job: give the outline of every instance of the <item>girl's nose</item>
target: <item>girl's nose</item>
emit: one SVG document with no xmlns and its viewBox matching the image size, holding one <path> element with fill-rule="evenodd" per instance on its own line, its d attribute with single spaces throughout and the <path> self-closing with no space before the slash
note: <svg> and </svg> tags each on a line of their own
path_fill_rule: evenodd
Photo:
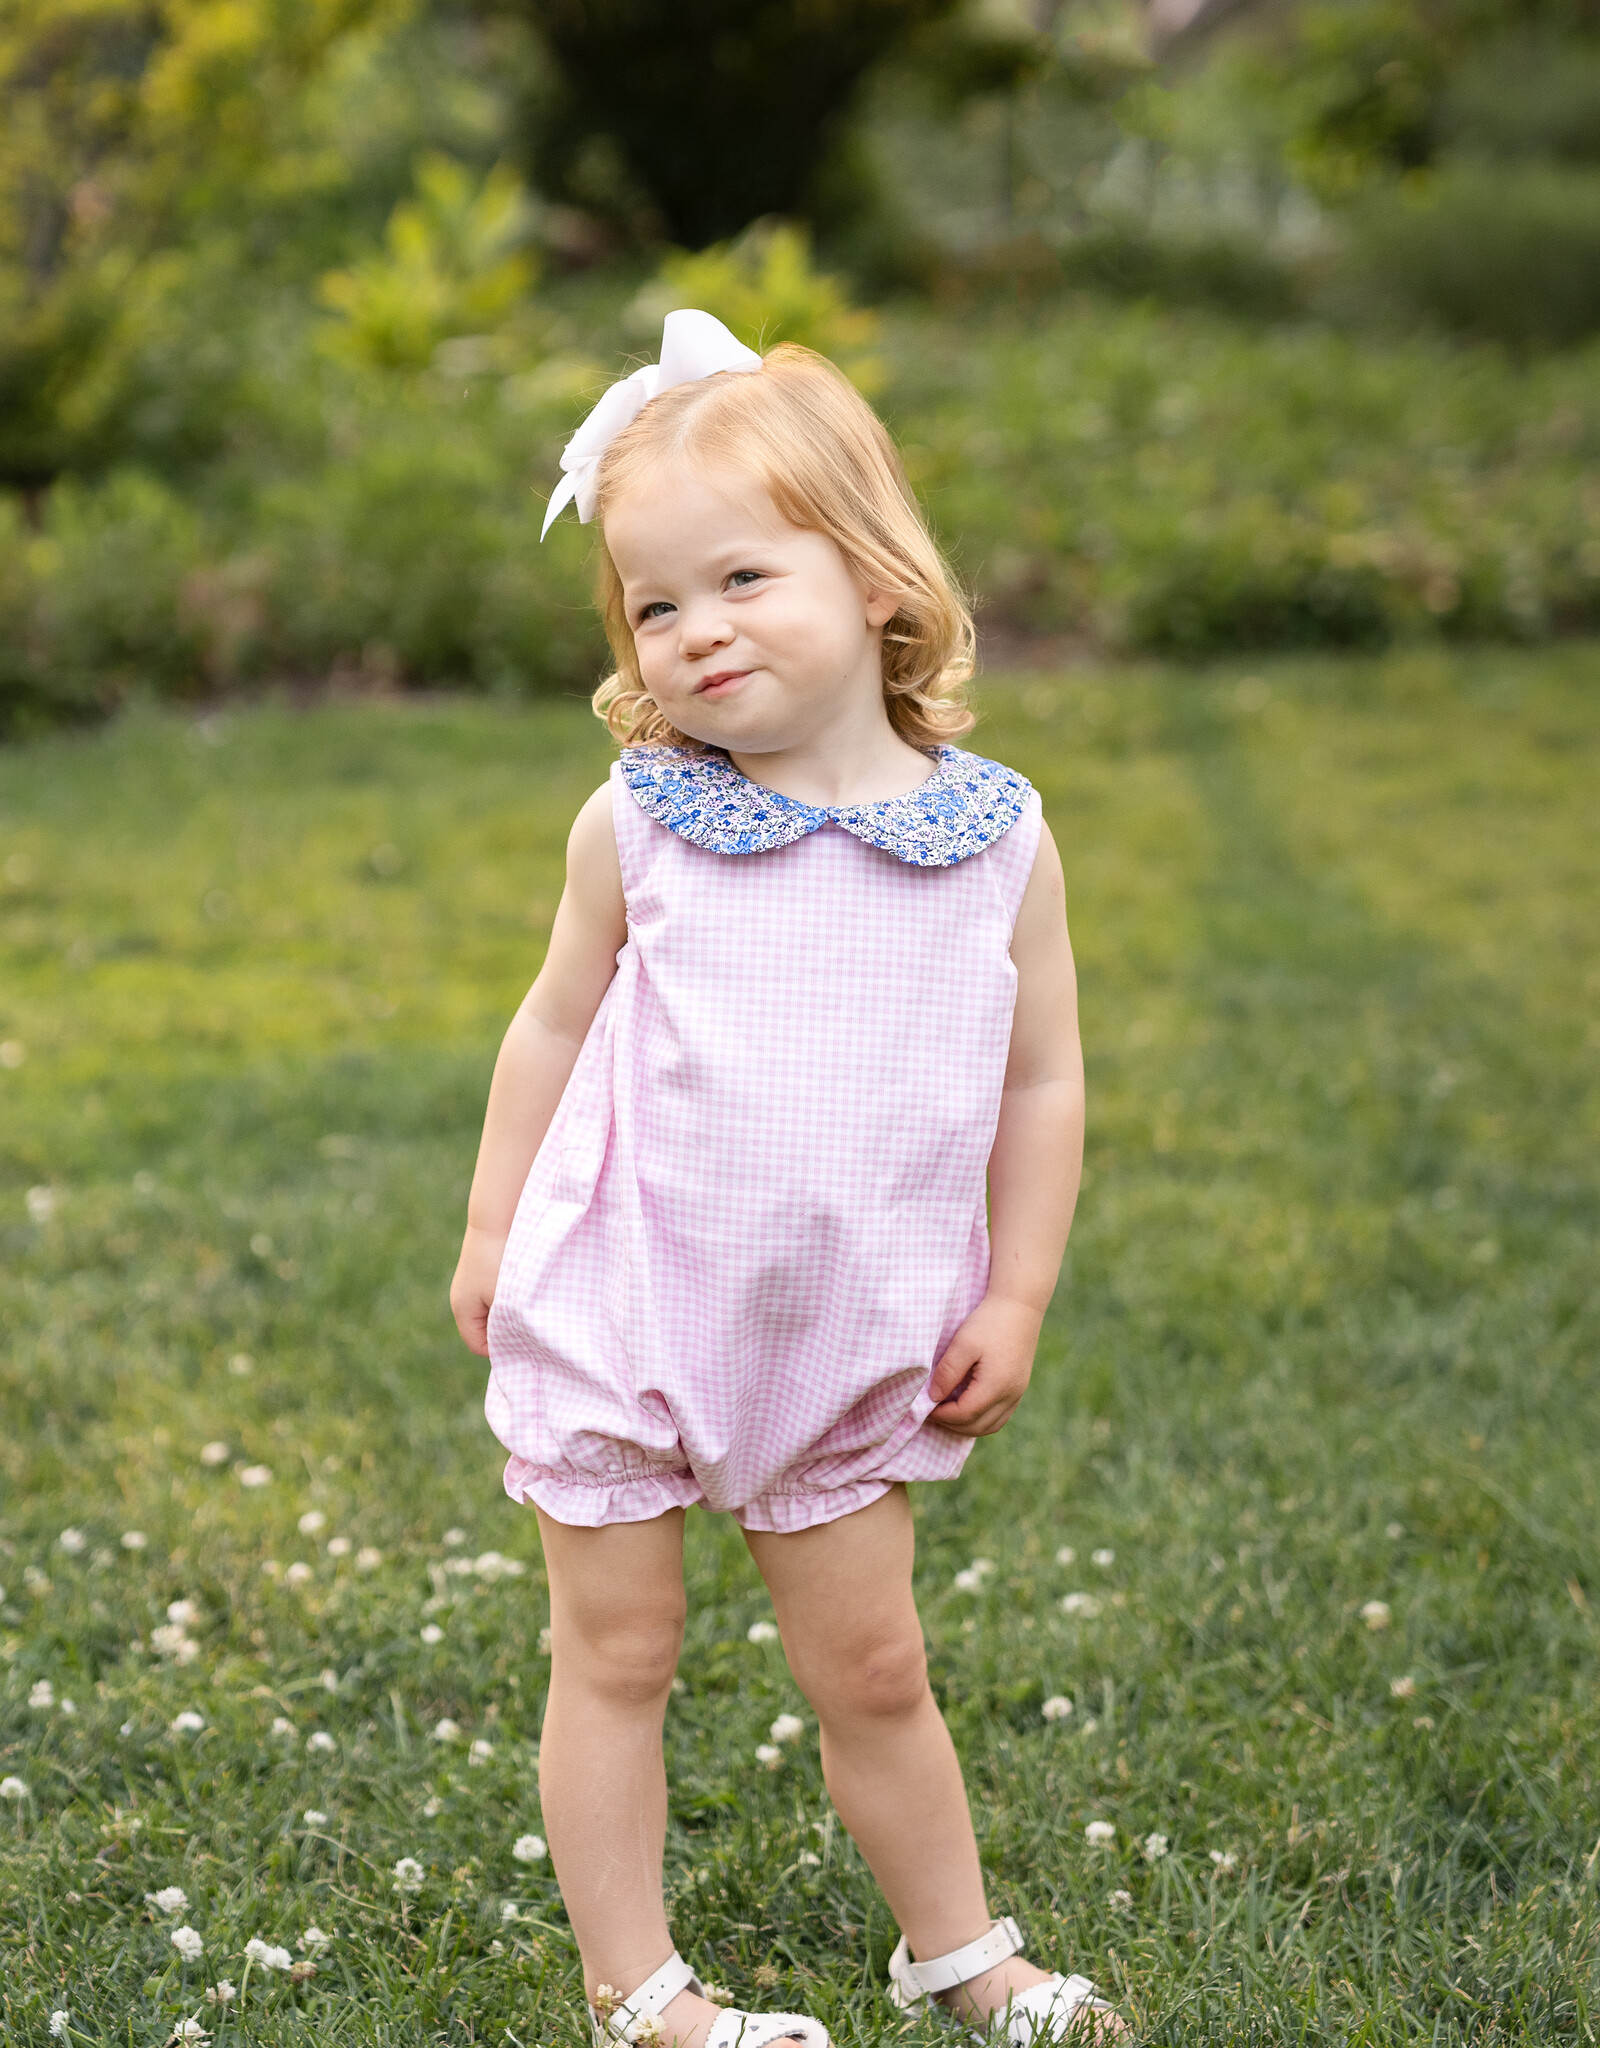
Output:
<svg viewBox="0 0 1600 2048">
<path fill-rule="evenodd" d="M 680 653 L 687 659 L 698 658 L 730 642 L 734 636 L 734 627 L 717 605 L 687 606 L 680 611 Z"/>
</svg>

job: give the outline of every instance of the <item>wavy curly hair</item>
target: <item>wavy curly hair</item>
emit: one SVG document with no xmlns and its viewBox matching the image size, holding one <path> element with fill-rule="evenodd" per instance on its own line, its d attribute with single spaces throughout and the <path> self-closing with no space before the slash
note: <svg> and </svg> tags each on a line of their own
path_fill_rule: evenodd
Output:
<svg viewBox="0 0 1600 2048">
<path fill-rule="evenodd" d="M 883 631 L 883 690 L 890 723 L 901 738 L 923 750 L 956 738 L 975 724 L 966 693 L 974 666 L 975 638 L 970 609 L 928 530 L 887 430 L 863 398 L 831 363 L 808 348 L 784 343 L 765 355 L 759 373 L 722 373 L 674 388 L 652 401 L 608 447 L 598 476 L 598 519 L 644 472 L 667 457 L 680 457 L 710 469 L 730 469 L 761 483 L 784 520 L 832 539 L 854 571 L 872 588 L 900 594 L 898 607 Z M 670 723 L 643 686 L 619 576 L 601 533 L 596 598 L 617 668 L 594 692 L 593 707 L 622 746 L 659 743 L 701 746 Z"/>
</svg>

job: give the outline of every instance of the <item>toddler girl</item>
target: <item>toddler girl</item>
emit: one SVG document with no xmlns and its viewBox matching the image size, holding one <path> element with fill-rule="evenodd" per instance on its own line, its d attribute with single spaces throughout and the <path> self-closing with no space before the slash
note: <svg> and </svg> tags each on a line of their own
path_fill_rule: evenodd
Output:
<svg viewBox="0 0 1600 2048">
<path fill-rule="evenodd" d="M 672 1946 L 661 1888 L 667 1800 L 660 1735 L 683 1629 L 682 1539 L 688 1506 L 734 1513 L 771 1594 L 790 1667 L 818 1716 L 826 1786 L 903 1929 L 888 1993 L 903 2008 L 931 1997 L 1015 2042 L 1108 2039 L 1123 2028 L 1084 1977 L 1052 1975 L 1024 1960 L 1015 1922 L 990 1920 L 960 1766 L 926 1679 L 906 1482 L 955 1477 L 977 1437 L 1001 1429 L 1024 1394 L 1071 1218 L 1082 1150 L 1082 1077 L 1061 865 L 1025 779 L 950 742 L 967 729 L 972 630 L 879 421 L 830 364 L 795 346 L 757 357 L 703 312 L 669 316 L 660 362 L 611 388 L 568 446 L 550 518 L 570 499 L 601 524 L 601 601 L 617 670 L 596 695 L 622 757 L 576 818 L 546 963 L 508 1031 L 495 1071 L 452 1304 L 466 1343 L 492 1361 L 487 1415 L 509 1452 L 507 1491 L 536 1508 L 548 1567 L 553 1661 L 539 1768 L 545 1828 L 583 1964 L 596 2037 L 696 2048 L 828 2047 L 824 2028 L 806 2016 L 720 2011 Z"/>
</svg>

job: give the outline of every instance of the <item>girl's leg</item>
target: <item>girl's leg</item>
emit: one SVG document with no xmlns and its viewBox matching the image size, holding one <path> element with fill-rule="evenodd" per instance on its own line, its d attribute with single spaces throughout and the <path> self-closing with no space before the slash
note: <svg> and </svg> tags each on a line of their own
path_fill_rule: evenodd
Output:
<svg viewBox="0 0 1600 2048">
<path fill-rule="evenodd" d="M 553 1861 L 582 1958 L 587 1993 L 592 2003 L 601 1983 L 625 1997 L 659 1969 L 675 1949 L 664 1909 L 662 1870 L 668 1805 L 661 1741 L 664 1715 L 681 1644 L 685 1607 L 682 1572 L 683 1510 L 675 1510 L 650 1521 L 591 1529 L 565 1526 L 538 1512 L 550 1586 L 552 1669 L 540 1747 L 541 1806 Z M 683 1992 L 663 2013 L 665 2044 L 697 2048 L 718 2008 Z"/>
<path fill-rule="evenodd" d="M 824 1776 L 833 1802 L 885 1894 L 915 1960 L 948 1953 L 980 1937 L 992 1926 L 961 1772 L 951 1739 L 928 1685 L 923 1636 L 912 1593 L 913 1525 L 905 1488 L 897 1485 L 884 1498 L 849 1516 L 791 1535 L 745 1532 L 752 1554 L 768 1585 L 791 1669 L 819 1718 Z M 980 2018 L 1049 1975 L 1018 1956 L 944 1997 Z M 1078 2038 L 1107 2041 L 1123 2030 L 1106 2015 Z"/>
</svg>

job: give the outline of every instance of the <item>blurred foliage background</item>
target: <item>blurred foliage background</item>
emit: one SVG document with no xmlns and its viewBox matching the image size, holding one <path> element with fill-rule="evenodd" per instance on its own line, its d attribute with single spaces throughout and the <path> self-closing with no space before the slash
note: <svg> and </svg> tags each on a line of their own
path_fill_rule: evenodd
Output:
<svg viewBox="0 0 1600 2048">
<path fill-rule="evenodd" d="M 1600 3 L 1589 0 L 941 0 L 0 0 L 0 719 L 8 728 L 103 712 L 134 692 L 209 696 L 283 678 L 356 687 L 459 686 L 516 696 L 588 684 L 600 651 L 585 603 L 588 538 L 566 522 L 540 552 L 536 530 L 560 445 L 607 380 L 652 350 L 672 304 L 705 304 L 752 340 L 801 339 L 834 355 L 885 410 L 988 628 L 1187 653 L 1276 644 L 1370 645 L 1444 635 L 1532 639 L 1600 625 Z"/>
</svg>

